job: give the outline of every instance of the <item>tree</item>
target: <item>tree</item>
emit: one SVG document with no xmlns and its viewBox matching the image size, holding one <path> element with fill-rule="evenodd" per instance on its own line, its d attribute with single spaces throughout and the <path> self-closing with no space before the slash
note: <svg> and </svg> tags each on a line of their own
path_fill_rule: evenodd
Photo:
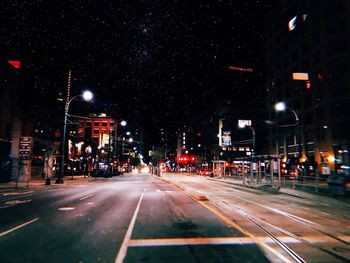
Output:
<svg viewBox="0 0 350 263">
<path fill-rule="evenodd" d="M 152 150 L 151 161 L 153 165 L 156 165 L 163 160 L 163 155 L 161 151 L 156 150 Z"/>
<path fill-rule="evenodd" d="M 130 159 L 130 165 L 133 166 L 139 166 L 141 163 L 141 161 L 139 157 L 134 157 Z"/>
</svg>

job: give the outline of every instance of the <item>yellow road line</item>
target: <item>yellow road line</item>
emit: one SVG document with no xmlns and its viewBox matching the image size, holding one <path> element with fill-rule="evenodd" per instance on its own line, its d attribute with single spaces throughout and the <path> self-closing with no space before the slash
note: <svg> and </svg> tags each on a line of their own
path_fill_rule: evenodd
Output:
<svg viewBox="0 0 350 263">
<path fill-rule="evenodd" d="M 180 188 L 181 189 L 194 200 L 201 205 L 206 208 L 226 223 L 232 227 L 238 230 L 242 233 L 249 237 L 257 244 L 269 251 L 273 254 L 279 258 L 284 262 L 288 263 L 292 263 L 293 261 L 289 259 L 273 248 L 263 242 L 248 231 L 244 229 L 236 223 L 232 221 L 232 220 L 221 213 L 216 209 L 205 204 L 205 202 L 197 200 L 196 198 L 186 191 L 184 189 Z"/>
</svg>

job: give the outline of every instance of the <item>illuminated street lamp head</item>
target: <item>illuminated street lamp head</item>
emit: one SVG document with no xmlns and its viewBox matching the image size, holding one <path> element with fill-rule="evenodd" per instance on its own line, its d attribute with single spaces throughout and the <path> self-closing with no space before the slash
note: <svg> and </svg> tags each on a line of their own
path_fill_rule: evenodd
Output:
<svg viewBox="0 0 350 263">
<path fill-rule="evenodd" d="M 132 133 L 129 131 L 125 133 L 127 134 L 126 135 L 128 136 Z"/>
<path fill-rule="evenodd" d="M 133 138 L 129 138 L 128 140 L 130 143 L 133 142 Z"/>
<path fill-rule="evenodd" d="M 127 124 L 128 123 L 124 120 L 120 122 L 121 126 L 126 126 Z"/>
<path fill-rule="evenodd" d="M 82 96 L 85 101 L 91 101 L 93 98 L 93 93 L 91 91 L 87 90 L 83 92 Z"/>
<path fill-rule="evenodd" d="M 286 104 L 283 102 L 279 102 L 275 104 L 275 110 L 278 111 L 285 111 L 286 107 Z"/>
</svg>

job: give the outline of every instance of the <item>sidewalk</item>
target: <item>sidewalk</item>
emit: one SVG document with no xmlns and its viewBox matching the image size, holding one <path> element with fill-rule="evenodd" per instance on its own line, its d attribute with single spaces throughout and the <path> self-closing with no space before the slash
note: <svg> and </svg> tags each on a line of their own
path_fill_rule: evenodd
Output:
<svg viewBox="0 0 350 263">
<path fill-rule="evenodd" d="M 228 177 L 224 178 L 216 177 L 215 178 L 205 177 L 209 180 L 215 181 L 219 181 L 224 183 L 231 184 L 241 187 L 254 189 L 263 191 L 275 194 L 284 194 L 300 198 L 308 199 L 314 201 L 331 203 L 340 201 L 345 203 L 350 204 L 350 196 L 330 196 L 326 190 L 328 188 L 324 186 L 322 191 L 320 186 L 319 189 L 321 190 L 317 192 L 316 191 L 310 192 L 307 187 L 297 187 L 298 189 L 289 188 L 285 187 L 279 187 L 276 185 L 272 186 L 269 184 L 265 184 L 263 183 L 259 184 L 246 182 L 246 184 L 243 184 L 243 180 L 240 180 Z"/>
<path fill-rule="evenodd" d="M 25 190 L 36 188 L 58 187 L 62 187 L 66 186 L 77 185 L 92 182 L 104 180 L 106 178 L 96 177 L 89 177 L 81 175 L 77 176 L 73 176 L 73 181 L 71 176 L 68 176 L 64 177 L 64 183 L 62 184 L 55 184 L 55 182 L 57 178 L 51 178 L 51 184 L 49 185 L 45 185 L 46 181 L 46 179 L 40 179 L 36 178 L 30 180 L 28 186 L 26 181 L 22 181 L 18 183 L 18 187 L 16 189 L 16 182 L 12 181 L 7 183 L 0 183 L 0 193 L 4 192 L 17 189 L 20 190 L 27 189 Z"/>
<path fill-rule="evenodd" d="M 182 176 L 198 177 L 210 181 L 215 181 L 227 184 L 230 184 L 240 188 L 243 190 L 249 190 L 262 191 L 267 193 L 276 194 L 283 194 L 299 198 L 306 199 L 322 203 L 332 204 L 336 206 L 341 204 L 350 205 L 350 196 L 332 196 L 328 195 L 326 191 L 312 192 L 307 191 L 307 188 L 296 189 L 290 188 L 281 187 L 277 187 L 277 185 L 271 186 L 270 182 L 258 184 L 254 183 L 249 183 L 247 180 L 244 185 L 242 179 L 238 179 L 230 177 L 221 178 L 217 177 L 212 178 L 210 177 L 204 177 L 196 174 L 182 173 L 173 173 L 173 175 Z M 164 174 L 165 176 L 168 174 Z"/>
</svg>

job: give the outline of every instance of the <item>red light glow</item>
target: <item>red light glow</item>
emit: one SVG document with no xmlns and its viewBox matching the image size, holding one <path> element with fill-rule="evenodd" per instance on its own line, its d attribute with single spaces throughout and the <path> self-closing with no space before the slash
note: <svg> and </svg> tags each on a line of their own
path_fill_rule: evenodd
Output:
<svg viewBox="0 0 350 263">
<path fill-rule="evenodd" d="M 195 162 L 196 158 L 195 156 L 181 155 L 178 158 L 177 156 L 177 161 L 180 163 L 185 164 L 193 162 Z"/>
<path fill-rule="evenodd" d="M 251 68 L 243 68 L 231 66 L 229 66 L 229 69 L 232 70 L 236 71 L 249 72 L 253 72 L 253 69 Z"/>
<path fill-rule="evenodd" d="M 17 60 L 8 60 L 8 63 L 12 66 L 17 69 L 20 69 L 21 65 L 21 62 Z"/>
</svg>

